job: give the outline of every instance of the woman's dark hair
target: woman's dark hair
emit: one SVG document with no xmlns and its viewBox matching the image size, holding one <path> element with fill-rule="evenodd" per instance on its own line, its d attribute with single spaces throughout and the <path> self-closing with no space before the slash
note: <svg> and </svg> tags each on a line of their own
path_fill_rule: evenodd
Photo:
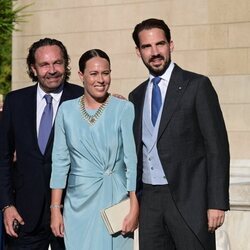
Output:
<svg viewBox="0 0 250 250">
<path fill-rule="evenodd" d="M 165 34 L 166 38 L 166 39 L 170 44 L 171 39 L 171 35 L 170 30 L 166 23 L 163 20 L 152 18 L 145 20 L 135 26 L 134 30 L 132 34 L 133 39 L 135 43 L 138 48 L 140 47 L 139 34 L 141 31 L 156 28 L 163 30 Z"/>
<path fill-rule="evenodd" d="M 87 51 L 83 54 L 82 55 L 79 60 L 79 68 L 80 72 L 82 72 L 83 73 L 86 67 L 86 65 L 87 61 L 93 58 L 94 57 L 100 57 L 105 59 L 109 62 L 109 66 L 111 64 L 110 61 L 110 59 L 108 55 L 103 51 L 99 49 L 92 49 Z"/>
<path fill-rule="evenodd" d="M 35 53 L 38 48 L 45 46 L 51 46 L 55 45 L 59 47 L 61 51 L 64 60 L 65 66 L 65 78 L 66 82 L 69 78 L 70 74 L 70 69 L 69 65 L 70 59 L 69 55 L 68 55 L 66 47 L 58 40 L 49 38 L 43 38 L 45 39 L 40 39 L 40 40 L 32 44 L 30 48 L 29 47 L 29 52 L 26 60 L 28 69 L 27 73 L 34 83 L 35 82 L 38 80 L 37 76 L 35 76 L 32 70 L 31 66 L 35 64 Z"/>
</svg>

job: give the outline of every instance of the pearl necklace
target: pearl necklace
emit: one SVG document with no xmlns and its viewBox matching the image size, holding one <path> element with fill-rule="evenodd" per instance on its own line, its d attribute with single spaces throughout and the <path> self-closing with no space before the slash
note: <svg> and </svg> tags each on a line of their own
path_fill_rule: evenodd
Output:
<svg viewBox="0 0 250 250">
<path fill-rule="evenodd" d="M 101 104 L 101 105 L 95 113 L 94 115 L 89 115 L 89 114 L 86 110 L 84 100 L 84 95 L 81 97 L 79 102 L 80 104 L 80 108 L 82 115 L 84 119 L 85 120 L 91 125 L 95 124 L 95 123 L 102 114 L 104 110 L 108 103 L 109 97 L 110 96 L 108 93 L 108 96 L 104 103 Z"/>
</svg>

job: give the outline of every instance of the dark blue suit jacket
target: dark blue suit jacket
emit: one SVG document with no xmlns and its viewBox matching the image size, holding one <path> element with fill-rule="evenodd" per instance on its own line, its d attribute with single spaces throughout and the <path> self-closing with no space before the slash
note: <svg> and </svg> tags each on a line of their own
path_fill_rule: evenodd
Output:
<svg viewBox="0 0 250 250">
<path fill-rule="evenodd" d="M 51 172 L 51 158 L 54 133 L 53 128 L 44 155 L 40 151 L 37 140 L 36 121 L 36 102 L 37 84 L 33 86 L 10 92 L 5 99 L 3 113 L 3 132 L 1 132 L 0 155 L 0 209 L 9 204 L 14 204 L 24 220 L 25 224 L 21 229 L 25 232 L 32 232 L 41 224 L 49 226 L 50 214 L 49 206 L 50 202 L 50 192 L 49 184 Z M 60 103 L 67 100 L 79 97 L 83 94 L 83 88 L 74 84 L 65 83 Z M 17 163 L 13 167 L 13 155 L 16 150 Z"/>
<path fill-rule="evenodd" d="M 3 250 L 3 242 L 4 244 L 3 239 L 3 223 L 2 216 L 2 212 L 0 212 L 0 250 Z M 0 113 L 0 131 L 2 131 L 2 110 Z"/>
<path fill-rule="evenodd" d="M 2 215 L 2 211 L 0 214 L 0 250 L 3 250 L 4 239 L 3 238 L 3 226 Z"/>
</svg>

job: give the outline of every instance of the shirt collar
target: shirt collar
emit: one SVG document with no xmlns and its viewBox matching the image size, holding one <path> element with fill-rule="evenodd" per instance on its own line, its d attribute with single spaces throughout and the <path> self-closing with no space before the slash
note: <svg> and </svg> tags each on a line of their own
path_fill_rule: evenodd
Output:
<svg viewBox="0 0 250 250">
<path fill-rule="evenodd" d="M 167 69 L 160 77 L 160 78 L 164 80 L 168 83 L 170 79 L 174 66 L 175 66 L 173 62 L 171 61 Z M 149 76 L 149 82 L 152 83 L 152 79 L 156 76 L 153 76 L 151 73 Z"/>
<path fill-rule="evenodd" d="M 59 88 L 57 92 L 53 92 L 49 93 L 52 97 L 56 102 L 59 102 L 62 94 L 63 88 L 63 83 L 60 88 Z M 37 97 L 39 101 L 43 101 L 42 100 L 44 96 L 44 95 L 49 94 L 47 93 L 41 88 L 39 82 L 37 85 Z"/>
</svg>

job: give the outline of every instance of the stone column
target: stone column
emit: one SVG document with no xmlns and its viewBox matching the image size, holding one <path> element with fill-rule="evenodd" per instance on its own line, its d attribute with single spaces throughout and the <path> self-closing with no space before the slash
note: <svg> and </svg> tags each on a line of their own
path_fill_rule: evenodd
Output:
<svg viewBox="0 0 250 250">
<path fill-rule="evenodd" d="M 245 250 L 250 249 L 250 198 L 250 159 L 246 160 L 232 160 L 231 162 L 230 199 L 231 209 L 226 215 L 226 219 L 224 224 L 216 233 L 217 246 L 217 250 Z"/>
</svg>

